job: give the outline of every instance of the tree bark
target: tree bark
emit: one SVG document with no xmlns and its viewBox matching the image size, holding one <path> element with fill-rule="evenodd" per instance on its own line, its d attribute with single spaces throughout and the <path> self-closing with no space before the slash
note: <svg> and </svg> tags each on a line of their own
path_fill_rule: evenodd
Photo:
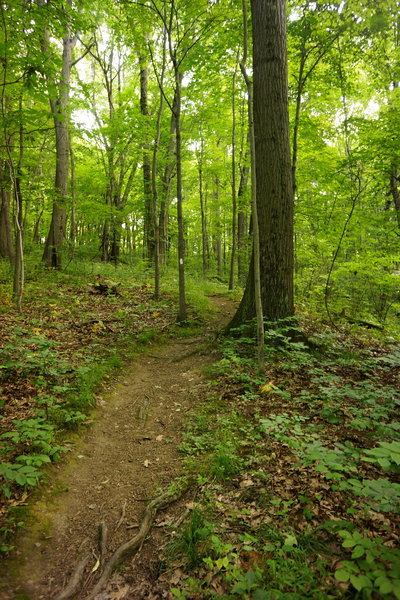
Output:
<svg viewBox="0 0 400 600">
<path fill-rule="evenodd" d="M 237 247 L 237 208 L 236 185 L 236 86 L 237 64 L 236 64 L 232 82 L 232 150 L 231 169 L 232 173 L 231 178 L 232 200 L 232 238 L 231 247 L 230 270 L 228 288 L 228 290 L 233 290 L 235 281 L 236 253 Z"/>
<path fill-rule="evenodd" d="M 201 222 L 202 255 L 202 264 L 203 276 L 206 276 L 208 268 L 208 257 L 209 253 L 208 244 L 207 225 L 206 206 L 206 200 L 204 192 L 203 171 L 203 165 L 204 143 L 203 137 L 201 137 L 201 143 L 200 151 L 197 158 L 199 181 L 199 196 L 200 200 Z"/>
<path fill-rule="evenodd" d="M 143 167 L 142 165 L 143 175 L 144 216 L 144 256 L 151 261 L 154 261 L 155 239 L 155 235 L 152 210 L 152 186 L 151 163 L 148 140 L 147 123 L 149 115 L 148 102 L 148 80 L 149 70 L 144 57 L 140 53 L 139 57 L 140 73 L 140 109 L 144 120 Z"/>
<path fill-rule="evenodd" d="M 273 321 L 292 316 L 294 312 L 293 287 L 293 193 L 289 134 L 286 29 L 286 0 L 251 0 L 253 40 L 254 127 L 255 137 L 255 167 L 257 187 L 257 208 L 260 230 L 260 251 L 261 293 L 263 312 L 267 320 Z M 253 270 L 250 266 L 249 273 L 243 298 L 238 310 L 230 326 L 237 326 L 255 316 L 254 278 Z"/>
<path fill-rule="evenodd" d="M 69 122 L 68 111 L 71 66 L 73 49 L 76 43 L 76 38 L 67 33 L 63 40 L 62 67 L 61 78 L 59 84 L 59 96 L 56 100 L 50 99 L 50 105 L 55 127 L 56 149 L 55 197 L 53 202 L 52 217 L 49 231 L 46 241 L 42 260 L 49 266 L 56 268 L 61 268 L 61 251 L 65 236 L 67 212 L 66 208 L 68 189 L 69 155 L 69 135 L 68 126 Z M 48 33 L 46 32 L 46 43 L 48 47 Z"/>
<path fill-rule="evenodd" d="M 182 170 L 181 141 L 181 89 L 182 75 L 179 70 L 179 66 L 175 57 L 174 62 L 174 72 L 176 96 L 176 111 L 175 115 L 176 137 L 176 157 L 177 201 L 178 242 L 178 265 L 179 287 L 179 304 L 178 321 L 183 322 L 187 320 L 187 315 L 185 285 L 185 269 L 184 265 L 185 255 L 185 240 L 184 233 L 183 210 Z"/>
<path fill-rule="evenodd" d="M 12 230 L 10 216 L 10 199 L 12 183 L 9 171 L 9 167 L 6 160 L 2 160 L 0 163 L 0 257 L 7 258 L 12 265 L 15 257 L 12 239 Z"/>
<path fill-rule="evenodd" d="M 238 207 L 237 230 L 237 253 L 238 275 L 239 282 L 243 284 L 245 283 L 247 262 L 248 262 L 248 247 L 247 222 L 247 207 L 245 204 L 245 193 L 247 186 L 249 171 L 249 167 L 245 165 L 240 167 L 240 177 L 238 193 Z"/>
</svg>

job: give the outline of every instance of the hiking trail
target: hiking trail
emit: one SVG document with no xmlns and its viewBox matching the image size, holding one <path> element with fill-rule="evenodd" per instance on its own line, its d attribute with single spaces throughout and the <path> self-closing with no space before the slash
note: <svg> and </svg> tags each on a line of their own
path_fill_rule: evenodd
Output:
<svg viewBox="0 0 400 600">
<path fill-rule="evenodd" d="M 155 346 L 131 364 L 97 396 L 97 405 L 91 426 L 72 446 L 66 457 L 50 469 L 49 482 L 38 491 L 31 509 L 32 523 L 20 534 L 16 549 L 0 573 L 0 580 L 8 582 L 0 588 L 0 600 L 53 600 L 65 587 L 80 559 L 88 557 L 83 580 L 84 588 L 72 598 L 85 598 L 98 579 L 103 565 L 115 550 L 138 531 L 146 506 L 181 473 L 181 457 L 177 450 L 187 416 L 197 403 L 205 399 L 209 385 L 201 370 L 215 361 L 215 333 L 229 321 L 235 310 L 234 302 L 214 295 L 211 299 L 217 311 L 213 321 L 205 327 L 202 333 L 190 338 L 173 338 L 162 345 Z M 124 568 L 112 576 L 105 590 L 95 596 L 96 600 L 140 598 L 158 598 L 153 582 L 159 566 L 159 550 L 163 540 L 163 525 L 180 524 L 191 492 L 159 513 L 150 535 L 137 553 L 123 562 Z"/>
</svg>

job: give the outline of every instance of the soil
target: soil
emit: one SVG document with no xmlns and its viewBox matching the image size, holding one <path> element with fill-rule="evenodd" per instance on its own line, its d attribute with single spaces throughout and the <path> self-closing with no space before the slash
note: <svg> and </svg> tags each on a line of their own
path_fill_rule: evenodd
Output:
<svg viewBox="0 0 400 600">
<path fill-rule="evenodd" d="M 149 353 L 125 368 L 125 372 L 97 398 L 98 406 L 93 417 L 93 423 L 84 436 L 74 442 L 68 456 L 49 471 L 49 484 L 41 491 L 30 510 L 32 516 L 30 528 L 21 534 L 13 555 L 0 572 L 0 600 L 51 600 L 64 588 L 83 553 L 91 552 L 91 559 L 85 573 L 83 590 L 74 597 L 84 599 L 99 576 L 99 529 L 101 522 L 107 526 L 107 558 L 122 543 L 134 536 L 141 521 L 146 504 L 182 472 L 182 458 L 177 449 L 181 440 L 183 427 L 189 413 L 198 402 L 206 400 L 209 383 L 203 373 L 203 368 L 215 361 L 215 333 L 233 316 L 235 303 L 215 295 L 212 300 L 219 313 L 198 337 L 174 339 L 164 346 L 151 349 Z M 160 568 L 160 550 L 171 530 L 182 518 L 193 493 L 189 491 L 184 497 L 160 513 L 148 539 L 137 554 L 125 562 L 122 569 L 112 576 L 106 590 L 96 596 L 96 600 L 155 598 L 165 597 L 165 592 L 158 591 L 155 581 Z"/>
</svg>

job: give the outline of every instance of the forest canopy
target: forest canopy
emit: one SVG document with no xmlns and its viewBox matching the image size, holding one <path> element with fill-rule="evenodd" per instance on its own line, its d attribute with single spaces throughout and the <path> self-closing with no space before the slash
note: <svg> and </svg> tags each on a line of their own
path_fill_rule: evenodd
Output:
<svg viewBox="0 0 400 600">
<path fill-rule="evenodd" d="M 156 270 L 155 293 L 159 294 L 161 272 L 168 264 L 179 270 L 179 285 L 184 298 L 184 269 L 225 280 L 231 288 L 245 283 L 252 245 L 250 154 L 246 83 L 240 70 L 244 49 L 242 5 L 228 0 L 124 1 L 83 1 L 15 0 L 1 4 L 1 55 L 0 256 L 11 263 L 14 275 L 13 293 L 21 307 L 24 283 L 24 268 L 40 264 L 58 269 L 72 261 L 100 260 L 113 263 L 143 261 Z M 343 315 L 382 325 L 389 319 L 395 322 L 399 309 L 398 282 L 400 219 L 399 170 L 399 3 L 395 0 L 323 2 L 290 0 L 287 7 L 288 81 L 292 179 L 294 199 L 294 266 L 296 307 L 319 311 L 323 304 L 331 320 Z M 251 79 L 251 31 L 249 27 L 247 69 Z M 182 321 L 186 316 L 183 299 L 178 312 Z"/>
</svg>

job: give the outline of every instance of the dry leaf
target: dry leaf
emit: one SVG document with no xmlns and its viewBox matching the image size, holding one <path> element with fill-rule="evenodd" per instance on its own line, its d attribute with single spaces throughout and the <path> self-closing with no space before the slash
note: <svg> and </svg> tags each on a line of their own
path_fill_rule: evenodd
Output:
<svg viewBox="0 0 400 600">
<path fill-rule="evenodd" d="M 100 560 L 98 559 L 95 564 L 91 571 L 93 573 L 99 568 L 100 564 Z"/>
</svg>

